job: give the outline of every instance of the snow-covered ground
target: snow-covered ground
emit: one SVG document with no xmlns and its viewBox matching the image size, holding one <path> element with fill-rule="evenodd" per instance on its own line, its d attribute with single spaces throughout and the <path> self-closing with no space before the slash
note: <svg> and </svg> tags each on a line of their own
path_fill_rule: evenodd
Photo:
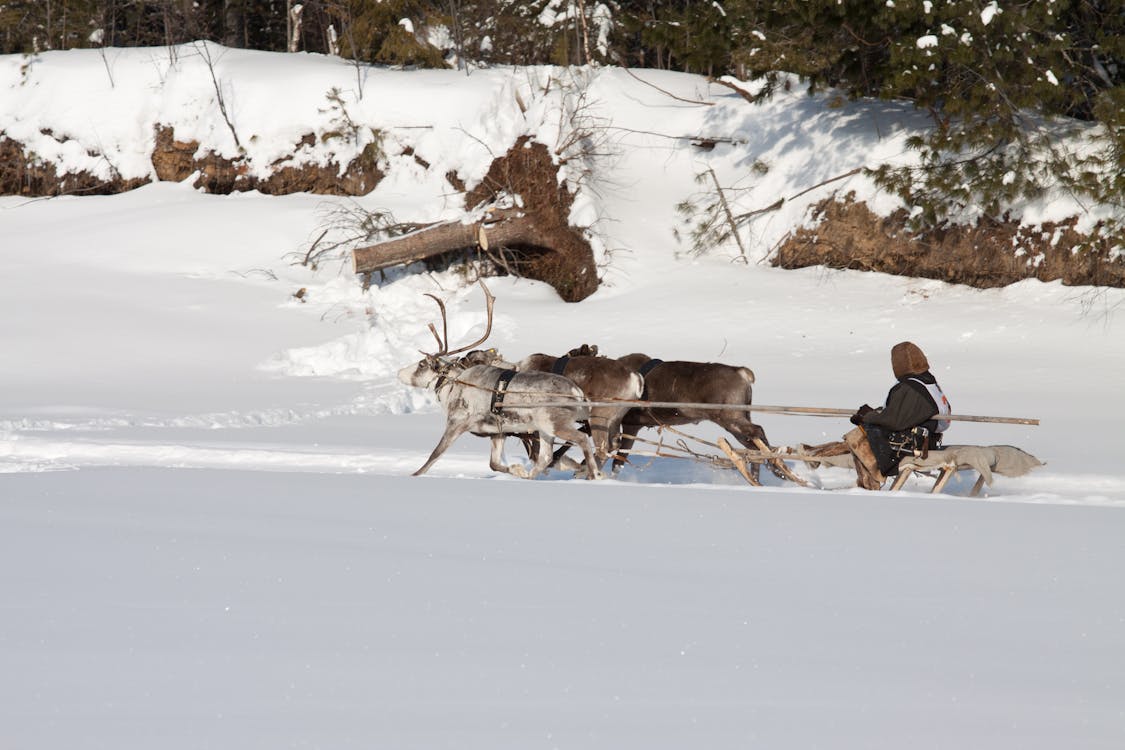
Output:
<svg viewBox="0 0 1125 750">
<path fill-rule="evenodd" d="M 956 423 L 950 441 L 1019 445 L 1048 463 L 1023 479 L 998 478 L 982 500 L 959 498 L 973 478 L 959 477 L 945 496 L 863 494 L 842 469 L 800 470 L 819 489 L 747 486 L 735 473 L 684 460 L 640 458 L 617 479 L 588 484 L 559 474 L 531 483 L 488 471 L 486 440 L 463 436 L 423 479 L 409 477 L 435 445 L 443 420 L 431 396 L 402 387 L 394 373 L 431 345 L 432 292 L 449 300 L 452 341 L 480 334 L 483 297 L 456 272 L 401 274 L 364 293 L 341 260 L 310 270 L 294 262 L 320 233 L 328 209 L 350 201 L 320 196 L 205 195 L 184 184 L 156 184 L 113 197 L 0 198 L 0 588 L 0 745 L 16 747 L 164 748 L 389 747 L 858 747 L 1118 748 L 1125 739 L 1125 482 L 1119 430 L 1125 418 L 1125 293 L 1029 282 L 988 291 L 870 273 L 773 270 L 761 260 L 810 205 L 838 187 L 884 203 L 859 176 L 821 188 L 750 225 L 747 263 L 732 246 L 695 258 L 674 240 L 675 205 L 702 188 L 692 178 L 710 166 L 749 211 L 875 160 L 900 158 L 913 115 L 885 105 L 845 104 L 796 92 L 758 109 L 697 77 L 645 71 L 594 71 L 368 72 L 360 101 L 354 68 L 329 58 L 215 50 L 216 72 L 251 160 L 265 165 L 304 134 L 332 127 L 324 93 L 334 85 L 346 93 L 355 121 L 385 130 L 388 179 L 356 204 L 409 221 L 455 216 L 461 202 L 440 176 L 453 169 L 471 183 L 522 133 L 556 147 L 577 123 L 605 135 L 593 177 L 574 154 L 566 176 L 582 186 L 573 221 L 592 229 L 605 283 L 592 298 L 569 306 L 543 284 L 506 277 L 488 281 L 497 298 L 493 344 L 511 357 L 596 342 L 604 353 L 722 361 L 753 367 L 759 404 L 843 407 L 880 402 L 891 382 L 889 347 L 907 338 L 923 346 L 957 413 L 1040 418 L 1040 427 Z M 64 165 L 142 177 L 156 121 L 219 152 L 234 147 L 199 58 L 187 47 L 174 59 L 163 49 L 0 57 L 0 129 L 38 142 Z M 773 444 L 834 440 L 850 426 L 840 419 L 760 416 Z M 1030 216 L 1053 217 L 1071 208 L 1061 201 L 1023 207 Z M 685 135 L 738 139 L 700 152 Z M 433 166 L 397 154 L 407 146 Z"/>
</svg>

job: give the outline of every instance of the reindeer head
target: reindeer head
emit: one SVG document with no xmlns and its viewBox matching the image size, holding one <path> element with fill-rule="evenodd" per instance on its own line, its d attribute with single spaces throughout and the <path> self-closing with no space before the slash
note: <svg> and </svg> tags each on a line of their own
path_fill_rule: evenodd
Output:
<svg viewBox="0 0 1125 750">
<path fill-rule="evenodd" d="M 487 318 L 486 329 L 482 337 L 471 343 L 453 350 L 449 350 L 447 312 L 444 302 L 434 295 L 426 293 L 438 304 L 442 319 L 442 336 L 439 335 L 433 323 L 427 325 L 438 343 L 438 351 L 432 353 L 420 352 L 424 357 L 414 365 L 401 369 L 398 374 L 399 380 L 405 384 L 423 388 L 436 388 L 453 374 L 471 365 L 465 361 L 468 357 L 457 360 L 454 356 L 482 344 L 490 336 L 493 320 L 493 308 L 495 299 L 481 279 L 480 284 L 486 298 Z"/>
</svg>

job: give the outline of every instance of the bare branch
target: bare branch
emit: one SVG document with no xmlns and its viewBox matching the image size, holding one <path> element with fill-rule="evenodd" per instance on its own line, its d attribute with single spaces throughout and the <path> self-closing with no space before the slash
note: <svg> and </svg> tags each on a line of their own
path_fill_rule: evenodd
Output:
<svg viewBox="0 0 1125 750">
<path fill-rule="evenodd" d="M 627 68 L 621 68 L 628 74 L 639 82 L 656 90 L 675 100 L 691 104 L 707 106 L 713 106 L 715 102 L 710 102 L 686 99 L 671 93 L 639 77 Z"/>
<path fill-rule="evenodd" d="M 224 120 L 230 131 L 234 139 L 235 144 L 241 154 L 244 151 L 227 109 L 225 98 L 223 94 L 222 87 L 215 74 L 214 65 L 209 49 L 209 44 L 206 42 L 198 42 L 194 45 L 204 60 L 206 64 L 215 89 L 217 103 Z"/>
</svg>

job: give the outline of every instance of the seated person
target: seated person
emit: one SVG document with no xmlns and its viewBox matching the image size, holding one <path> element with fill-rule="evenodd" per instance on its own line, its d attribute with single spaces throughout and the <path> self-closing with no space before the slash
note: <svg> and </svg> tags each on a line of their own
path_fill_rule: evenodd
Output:
<svg viewBox="0 0 1125 750">
<path fill-rule="evenodd" d="M 848 433 L 844 439 L 853 454 L 858 475 L 858 484 L 868 489 L 879 489 L 887 476 L 897 474 L 899 462 L 904 455 L 924 454 L 941 446 L 942 435 L 949 427 L 949 421 L 938 418 L 951 413 L 950 404 L 929 368 L 929 364 L 922 350 L 912 342 L 901 342 L 893 347 L 891 353 L 892 369 L 898 382 L 889 390 L 884 407 L 875 409 L 865 404 L 850 419 L 859 428 Z"/>
</svg>

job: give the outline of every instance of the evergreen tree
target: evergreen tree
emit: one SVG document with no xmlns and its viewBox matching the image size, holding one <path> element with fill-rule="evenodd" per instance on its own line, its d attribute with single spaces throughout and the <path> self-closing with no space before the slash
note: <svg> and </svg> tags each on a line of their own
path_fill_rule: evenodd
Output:
<svg viewBox="0 0 1125 750">
<path fill-rule="evenodd" d="M 934 117 L 934 130 L 911 141 L 922 157 L 919 169 L 879 169 L 877 177 L 916 207 L 918 226 L 931 226 L 967 205 L 978 206 L 988 215 L 999 219 L 1006 206 L 1018 198 L 1039 196 L 1046 189 L 1062 186 L 1094 200 L 1123 205 L 1122 97 L 1125 92 L 1125 57 L 1121 41 L 1125 32 L 1125 14 L 1109 11 L 1109 3 L 1056 0 L 1016 5 L 955 0 L 944 3 L 900 3 L 886 14 L 904 33 L 891 38 L 883 96 L 908 98 Z M 1079 139 L 1096 144 L 1091 154 L 1073 148 Z M 1060 117 L 1077 118 L 1079 123 L 1063 121 Z M 1100 119 L 1100 126 L 1082 125 Z"/>
</svg>

